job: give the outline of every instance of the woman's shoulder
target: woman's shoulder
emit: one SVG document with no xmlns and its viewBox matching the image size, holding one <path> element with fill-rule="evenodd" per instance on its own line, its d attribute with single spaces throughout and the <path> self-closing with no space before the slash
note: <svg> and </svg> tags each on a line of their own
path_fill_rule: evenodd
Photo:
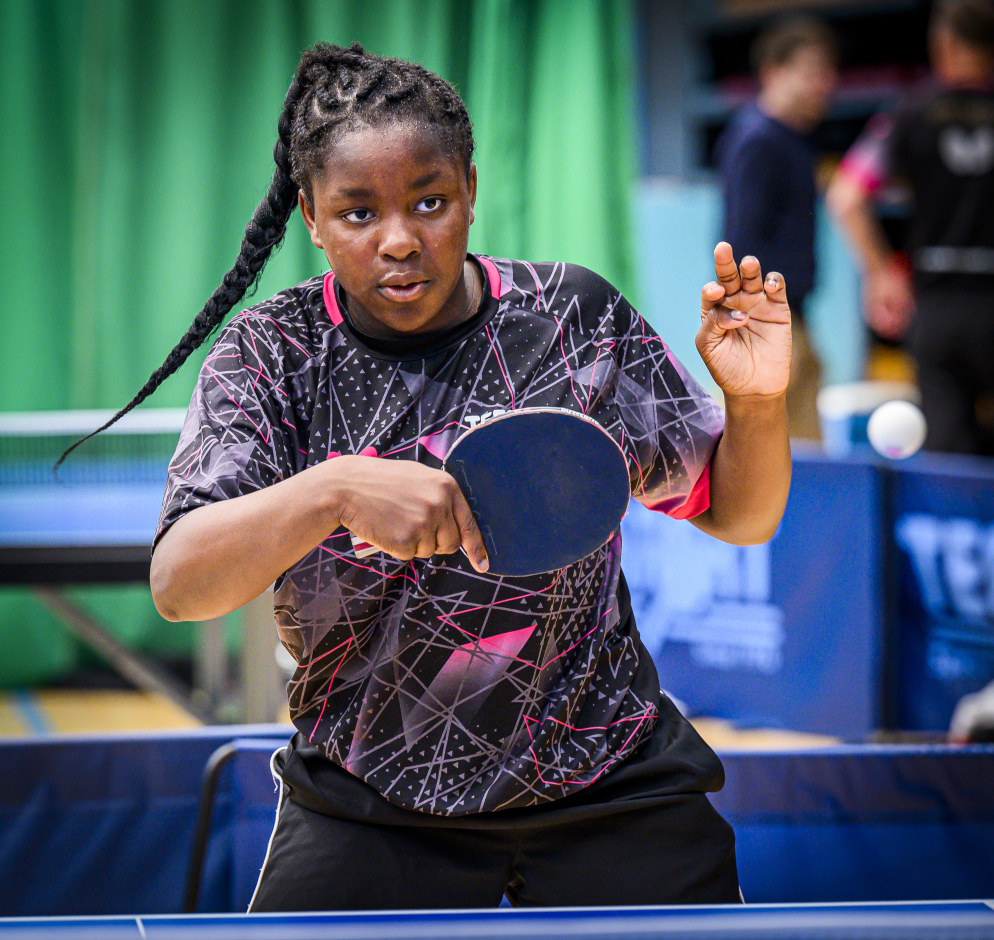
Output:
<svg viewBox="0 0 994 940">
<path fill-rule="evenodd" d="M 552 310 L 581 304 L 585 306 L 596 305 L 614 306 L 623 298 L 620 290 L 601 274 L 581 264 L 561 261 L 548 262 L 481 256 L 485 264 L 491 262 L 499 274 L 500 299 L 529 302 L 538 309 L 547 308 Z"/>
<path fill-rule="evenodd" d="M 256 343 L 262 338 L 278 347 L 288 346 L 303 349 L 319 342 L 321 335 L 333 326 L 326 312 L 323 296 L 323 275 L 317 275 L 244 308 L 230 319 L 219 335 L 217 342 Z"/>
</svg>

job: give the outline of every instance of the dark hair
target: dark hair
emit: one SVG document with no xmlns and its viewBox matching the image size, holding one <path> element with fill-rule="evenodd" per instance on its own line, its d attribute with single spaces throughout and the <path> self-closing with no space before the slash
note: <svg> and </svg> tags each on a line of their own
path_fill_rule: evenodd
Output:
<svg viewBox="0 0 994 940">
<path fill-rule="evenodd" d="M 930 23 L 931 33 L 940 28 L 946 30 L 960 42 L 969 47 L 976 49 L 994 58 L 994 4 L 989 0 L 940 0 L 935 5 Z"/>
<path fill-rule="evenodd" d="M 787 64 L 800 49 L 814 46 L 821 49 L 834 61 L 838 61 L 838 44 L 834 32 L 822 21 L 814 17 L 803 15 L 788 15 L 774 20 L 761 31 L 753 43 L 750 52 L 752 66 L 757 75 L 764 66 Z"/>
<path fill-rule="evenodd" d="M 345 48 L 320 42 L 302 54 L 278 120 L 278 138 L 273 151 L 276 168 L 270 188 L 247 225 L 236 261 L 175 347 L 132 400 L 102 426 L 74 443 L 56 462 L 55 470 L 78 445 L 104 430 L 149 397 L 217 329 L 234 306 L 253 291 L 266 262 L 282 241 L 290 218 L 297 204 L 298 189 L 303 191 L 309 203 L 313 201 L 311 181 L 323 172 L 329 147 L 339 136 L 359 127 L 374 127 L 390 122 L 412 122 L 436 135 L 443 150 L 470 172 L 474 147 L 472 127 L 465 105 L 451 84 L 417 64 L 370 54 L 357 42 Z"/>
</svg>

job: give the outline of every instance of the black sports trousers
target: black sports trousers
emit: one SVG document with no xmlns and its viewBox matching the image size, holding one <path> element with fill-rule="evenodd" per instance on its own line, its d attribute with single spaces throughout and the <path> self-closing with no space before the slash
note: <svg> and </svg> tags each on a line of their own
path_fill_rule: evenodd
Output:
<svg viewBox="0 0 994 940">
<path fill-rule="evenodd" d="M 910 334 L 910 349 L 914 358 L 927 428 L 926 450 L 994 456 L 994 424 L 989 413 L 994 402 L 994 280 L 993 276 L 986 290 L 949 288 L 938 286 L 918 291 L 916 312 Z"/>
<path fill-rule="evenodd" d="M 691 903 L 735 903 L 741 901 L 732 829 L 712 807 L 704 791 L 720 788 L 723 778 L 719 761 L 665 696 L 654 735 L 617 769 L 581 792 L 533 809 L 454 816 L 415 813 L 392 805 L 369 786 L 327 761 L 298 735 L 272 759 L 280 791 L 276 822 L 250 911 L 418 909 L 497 906 L 504 894 L 514 906 L 562 906 Z"/>
</svg>

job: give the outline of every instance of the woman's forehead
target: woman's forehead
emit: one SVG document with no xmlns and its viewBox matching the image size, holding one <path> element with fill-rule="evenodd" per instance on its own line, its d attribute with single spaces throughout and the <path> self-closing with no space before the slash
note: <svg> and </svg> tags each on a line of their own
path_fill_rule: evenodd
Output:
<svg viewBox="0 0 994 940">
<path fill-rule="evenodd" d="M 450 182 L 462 174 L 458 161 L 443 148 L 435 129 L 412 122 L 400 122 L 372 127 L 362 126 L 347 131 L 329 146 L 319 185 L 329 195 L 342 191 L 416 188 L 435 182 Z"/>
</svg>

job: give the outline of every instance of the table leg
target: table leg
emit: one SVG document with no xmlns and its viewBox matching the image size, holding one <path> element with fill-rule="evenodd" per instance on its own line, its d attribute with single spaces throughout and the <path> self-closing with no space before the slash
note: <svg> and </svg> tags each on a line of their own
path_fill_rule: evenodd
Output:
<svg viewBox="0 0 994 940">
<path fill-rule="evenodd" d="M 277 720 L 285 699 L 283 680 L 275 656 L 275 649 L 278 641 L 273 614 L 273 591 L 269 589 L 257 598 L 241 608 L 242 637 L 241 676 L 242 720 L 248 722 L 271 722 Z"/>
<path fill-rule="evenodd" d="M 188 687 L 159 664 L 135 652 L 124 645 L 80 606 L 63 595 L 59 589 L 45 586 L 35 586 L 32 590 L 36 597 L 59 617 L 63 624 L 79 639 L 104 658 L 123 677 L 144 691 L 163 694 L 201 722 L 207 724 L 213 723 L 212 709 L 194 700 Z"/>
<path fill-rule="evenodd" d="M 228 697 L 229 663 L 227 649 L 226 622 L 225 618 L 215 618 L 197 623 L 193 653 L 193 694 L 206 707 L 212 709 L 215 715 L 221 715 Z"/>
</svg>

